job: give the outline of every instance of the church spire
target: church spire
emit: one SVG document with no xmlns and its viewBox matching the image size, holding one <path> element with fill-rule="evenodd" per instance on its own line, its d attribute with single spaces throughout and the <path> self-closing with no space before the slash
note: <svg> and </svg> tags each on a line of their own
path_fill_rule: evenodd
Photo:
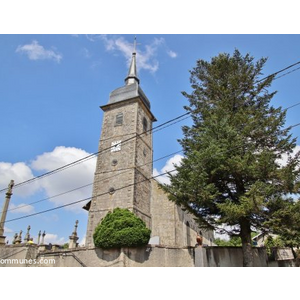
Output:
<svg viewBox="0 0 300 300">
<path fill-rule="evenodd" d="M 126 86 L 127 85 L 129 85 L 135 83 L 139 84 L 139 80 L 137 76 L 136 58 L 136 38 L 135 36 L 134 43 L 134 47 L 132 55 L 131 62 L 129 70 L 128 75 L 125 79 Z"/>
</svg>

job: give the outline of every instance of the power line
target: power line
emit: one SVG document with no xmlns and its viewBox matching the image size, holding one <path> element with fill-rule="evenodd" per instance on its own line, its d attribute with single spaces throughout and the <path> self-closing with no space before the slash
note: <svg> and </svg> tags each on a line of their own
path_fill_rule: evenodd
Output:
<svg viewBox="0 0 300 300">
<path fill-rule="evenodd" d="M 10 209 L 6 210 L 9 211 L 20 209 L 27 206 L 38 203 L 55 198 L 72 192 L 86 187 L 90 186 L 94 184 L 94 182 L 90 183 L 73 189 L 56 195 L 39 200 L 20 206 Z M 172 153 L 171 153 L 157 159 L 153 160 L 141 165 L 136 166 L 138 167 L 142 167 L 146 165 L 150 164 L 163 159 L 174 155 L 183 151 L 183 149 L 180 150 Z M 124 171 L 116 175 L 110 176 L 112 177 L 107 177 L 103 179 L 96 181 L 94 181 L 98 183 L 100 182 L 126 173 L 126 171 L 123 170 L 127 170 L 133 168 L 131 166 L 130 168 L 120 169 L 116 171 Z M 300 126 L 300 123 L 296 123 L 298 124 L 295 124 L 283 129 L 283 131 L 289 129 L 299 126 Z"/>
<path fill-rule="evenodd" d="M 109 147 L 94 153 L 65 165 L 45 173 L 22 182 L 15 184 L 14 188 L 19 187 L 21 186 L 51 175 L 61 171 L 78 164 L 86 161 L 94 157 L 95 157 L 101 153 L 111 150 L 112 146 Z M 179 122 L 179 118 L 180 119 L 190 114 L 190 111 L 179 116 L 167 121 L 140 134 L 135 135 L 121 142 L 124 144 L 143 135 L 153 131 L 153 133 L 158 131 L 175 124 Z M 8 189 L 6 188 L 1 190 L 0 189 L 0 193 L 5 191 Z M 170 124 L 167 126 L 165 125 Z"/>
<path fill-rule="evenodd" d="M 80 189 L 84 188 L 93 184 L 94 183 L 90 183 L 73 189 L 56 195 L 39 200 L 20 206 L 10 209 L 6 210 L 9 211 L 20 209 L 27 206 L 38 203 L 67 194 Z M 153 133 L 173 125 L 190 117 L 189 115 L 185 118 L 177 121 L 166 126 L 162 128 L 159 128 L 166 124 L 174 120 L 174 119 L 173 119 L 162 124 L 154 128 L 152 128 Z M 137 166 L 138 167 L 139 167 L 155 162 L 173 155 L 181 152 L 184 150 L 180 150 L 172 153 L 157 159 L 149 162 L 143 165 Z M 286 108 L 285 110 L 291 109 L 292 108 L 298 105 L 300 105 L 300 102 Z M 284 129 L 285 130 L 289 128 L 293 128 L 299 126 L 300 124 L 300 123 L 293 125 Z M 184 114 L 176 118 L 175 119 L 178 119 L 188 114 Z M 93 154 L 86 157 L 85 158 L 89 159 Z M 80 160 L 76 161 L 75 162 L 75 163 L 82 160 L 81 158 Z M 121 171 L 125 169 L 121 169 L 117 171 Z M 124 173 L 122 173 L 117 174 L 120 175 Z M 5 190 L 5 189 L 0 191 L 1 192 Z M 108 179 L 111 178 L 110 176 Z M 27 181 L 23 182 L 26 183 L 26 182 Z"/>
<path fill-rule="evenodd" d="M 107 180 L 126 173 L 127 171 L 128 170 L 133 168 L 135 167 L 129 167 L 131 168 L 127 168 L 116 170 L 117 171 L 125 171 L 112 176 L 103 178 L 104 179 L 98 180 L 93 182 L 76 188 L 57 194 L 53 196 L 47 197 L 33 202 L 16 207 L 9 209 L 5 212 L 17 210 L 28 206 L 49 200 L 55 198 L 62 196 L 92 185 L 96 182 L 97 183 Z M 139 168 L 144 166 L 166 158 L 182 152 L 182 148 L 181 150 L 168 154 L 164 156 L 148 162 L 144 164 L 136 166 L 137 167 Z M 0 214 L 2 213 L 1 211 Z"/>
<path fill-rule="evenodd" d="M 82 202 L 86 201 L 91 200 L 94 198 L 110 194 L 109 190 L 108 192 L 103 193 L 90 197 L 82 199 L 75 201 L 59 206 L 49 209 L 23 216 L 5 221 L 5 223 L 11 222 L 26 218 L 34 216 L 41 214 L 59 209 L 66 207 Z M 147 178 L 135 183 L 124 186 L 120 188 L 115 189 L 115 191 L 118 191 L 129 187 L 134 186 L 141 183 L 149 180 L 154 179 L 159 177 L 173 172 L 177 170 L 175 169 L 174 169 L 167 172 L 154 176 Z"/>
<path fill-rule="evenodd" d="M 35 213 L 27 215 L 12 219 L 6 221 L 5 223 L 6 223 L 22 219 L 41 214 L 55 210 L 63 208 L 69 206 L 85 201 L 91 200 L 94 198 L 105 195 L 109 194 L 110 193 L 109 191 L 107 192 L 90 197 L 71 202 L 60 206 Z M 129 187 L 134 186 L 140 183 L 144 182 L 148 180 L 154 179 L 161 176 L 172 173 L 173 172 L 177 170 L 175 169 L 174 169 L 167 172 L 154 176 L 147 178 L 135 183 L 124 186 L 120 188 L 115 189 L 115 191 L 118 191 Z M 286 129 L 295 127 L 300 125 L 300 123 L 297 123 L 297 124 L 290 126 L 282 130 L 286 130 Z M 236 148 L 237 149 L 241 147 Z M 182 151 L 177 151 L 180 152 Z M 169 156 L 172 154 L 168 155 Z"/>
<path fill-rule="evenodd" d="M 296 127 L 300 125 L 300 123 L 296 123 L 298 124 L 292 125 L 290 126 L 285 129 L 290 129 Z"/>
<path fill-rule="evenodd" d="M 300 105 L 300 102 L 298 102 L 284 109 L 287 110 L 288 110 L 299 105 Z"/>
<path fill-rule="evenodd" d="M 112 146 L 107 148 L 89 155 L 85 157 L 55 169 L 25 181 L 15 184 L 15 188 L 26 184 L 31 182 L 45 177 L 51 175 L 68 168 L 83 162 L 92 158 L 105 151 L 109 150 L 113 147 Z M 186 113 L 165 122 L 160 125 L 150 129 L 140 134 L 134 136 L 124 141 L 122 141 L 123 144 L 135 138 L 142 136 L 142 135 L 152 131 L 155 132 L 163 129 L 161 129 L 153 131 L 155 129 L 161 128 L 163 126 L 181 118 L 191 113 L 189 112 Z M 276 76 L 276 75 L 285 71 L 299 64 L 300 64 L 300 61 L 297 62 L 289 66 L 271 74 L 255 82 L 258 83 L 272 76 Z M 300 69 L 300 67 L 278 77 L 274 79 L 278 79 L 291 73 L 299 69 Z M 6 188 L 1 190 L 0 189 L 0 193 L 5 191 L 8 189 Z M 288 109 L 297 105 L 295 105 L 288 108 L 286 109 Z M 163 127 L 165 128 L 171 126 L 170 124 L 169 126 Z M 174 122 L 175 125 L 178 122 Z M 297 126 L 292 126 L 295 127 Z"/>
<path fill-rule="evenodd" d="M 164 126 L 163 128 L 157 129 L 154 131 L 153 132 L 153 133 L 157 132 L 166 128 L 174 125 L 191 117 L 189 114 L 187 117 L 181 119 L 171 123 L 171 124 Z M 190 115 L 190 112 L 189 113 Z"/>
<path fill-rule="evenodd" d="M 300 67 L 299 67 L 295 69 L 290 71 L 291 72 L 288 72 L 278 77 L 274 78 L 274 80 L 281 78 L 294 72 L 300 69 Z"/>
<path fill-rule="evenodd" d="M 26 207 L 30 205 L 35 204 L 61 196 L 75 191 L 92 185 L 95 183 L 93 182 L 70 190 L 57 194 L 53 196 L 49 197 L 39 200 L 20 206 L 10 209 L 6 211 L 11 211 L 20 209 Z M 155 160 L 152 160 L 142 165 L 138 165 L 137 167 L 141 167 L 155 162 L 166 158 L 174 155 L 183 151 L 183 149 L 180 150 L 169 154 L 168 154 Z M 115 177 L 126 173 L 126 171 L 113 176 L 109 177 L 96 181 L 94 181 L 98 183 L 105 180 L 110 179 Z M 295 127 L 300 126 L 300 123 L 297 123 L 286 128 L 282 130 L 285 130 L 290 129 Z M 132 168 L 131 166 L 130 168 L 120 169 L 116 171 L 122 171 L 127 170 Z M 287 110 L 295 106 L 300 104 L 300 101 L 299 103 L 285 109 Z M 107 171 L 110 172 L 112 171 Z"/>
<path fill-rule="evenodd" d="M 63 205 L 53 208 L 49 209 L 39 212 L 31 214 L 9 220 L 5 223 L 33 216 L 44 213 L 62 208 L 79 203 L 81 202 L 90 200 L 96 197 L 102 196 L 110 193 L 109 191 L 107 192 L 83 199 L 76 201 Z M 121 190 L 128 187 L 133 186 L 148 180 L 154 179 L 161 176 L 162 176 L 173 172 L 177 170 L 176 169 L 154 176 L 150 177 L 138 182 L 119 188 L 115 189 L 115 191 Z M 140 167 L 154 162 L 170 156 L 183 151 L 183 148 L 182 150 L 172 153 L 160 158 L 155 160 L 139 166 Z M 296 127 L 300 125 L 300 123 L 296 124 L 288 127 L 282 130 L 285 130 Z M 68 193 L 78 189 L 83 188 L 79 187 L 70 191 L 59 194 L 60 195 Z M 51 198 L 57 197 L 58 195 L 49 198 L 38 201 L 36 202 L 39 202 L 47 200 Z M 94 183 L 92 183 L 84 186 L 82 186 L 85 187 Z M 240 148 L 241 147 L 237 147 L 236 149 Z M 28 203 L 27 205 L 23 205 L 25 206 L 29 205 Z M 122 174 L 126 172 L 121 173 Z M 104 179 L 107 180 L 107 178 Z"/>
<path fill-rule="evenodd" d="M 295 63 L 276 72 L 269 75 L 255 82 L 258 83 L 271 77 L 275 76 L 280 73 L 284 72 L 284 71 L 289 69 L 299 64 L 300 64 L 300 61 L 299 61 Z M 288 72 L 286 75 L 289 74 Z M 279 76 L 277 79 L 280 78 Z"/>
</svg>

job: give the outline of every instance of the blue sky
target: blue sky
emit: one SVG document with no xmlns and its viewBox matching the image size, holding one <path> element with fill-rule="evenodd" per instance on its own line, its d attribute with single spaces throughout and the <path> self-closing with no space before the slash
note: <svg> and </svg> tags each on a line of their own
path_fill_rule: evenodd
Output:
<svg viewBox="0 0 300 300">
<path fill-rule="evenodd" d="M 98 107 L 107 103 L 111 91 L 123 85 L 128 69 L 134 35 L 0 35 L 0 100 L 1 106 L 0 131 L 1 144 L 0 151 L 0 189 L 5 188 L 12 178 L 17 183 L 51 170 L 97 151 L 103 113 Z M 222 52 L 232 53 L 236 47 L 244 54 L 249 53 L 256 58 L 269 57 L 263 73 L 266 76 L 300 60 L 300 35 L 145 35 L 139 34 L 137 38 L 137 55 L 138 71 L 141 87 L 150 100 L 152 112 L 158 120 L 154 126 L 185 113 L 183 106 L 187 104 L 186 99 L 181 95 L 181 91 L 190 91 L 189 72 L 195 65 L 197 59 L 208 60 Z M 77 187 L 93 183 L 95 158 L 87 162 L 53 175 L 15 189 L 11 202 L 11 209 L 20 206 L 68 191 Z M 6 234 L 10 241 L 14 233 L 22 229 L 24 233 L 30 223 L 32 236 L 36 237 L 39 230 L 45 230 L 48 234 L 47 241 L 65 243 L 74 228 L 75 219 L 79 220 L 78 234 L 82 242 L 84 237 L 87 223 L 87 213 L 77 205 L 6 224 Z M 271 89 L 279 91 L 271 103 L 275 106 L 288 107 L 300 101 L 300 69 L 276 80 Z M 91 185 L 84 188 L 65 195 L 9 211 L 7 220 L 51 208 L 91 196 Z M 190 118 L 153 134 L 154 148 L 154 160 L 181 149 L 176 139 L 181 138 L 181 125 L 190 124 Z M 300 105 L 288 110 L 286 126 L 299 123 Z M 154 167 L 157 174 L 172 166 L 180 157 L 176 156 L 169 161 L 165 159 L 155 163 Z M 298 137 L 300 133 L 300 125 L 292 130 L 293 136 Z M 1 207 L 6 194 L 0 192 Z"/>
</svg>

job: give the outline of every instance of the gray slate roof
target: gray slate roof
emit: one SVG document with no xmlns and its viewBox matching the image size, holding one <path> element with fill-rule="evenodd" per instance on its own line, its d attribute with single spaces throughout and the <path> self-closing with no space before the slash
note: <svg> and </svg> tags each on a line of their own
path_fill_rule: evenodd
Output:
<svg viewBox="0 0 300 300">
<path fill-rule="evenodd" d="M 110 94 L 109 100 L 108 104 L 112 104 L 114 103 L 123 101 L 138 97 L 140 97 L 145 105 L 150 109 L 150 102 L 142 90 L 137 82 L 134 82 L 134 83 L 118 88 L 112 92 Z"/>
</svg>

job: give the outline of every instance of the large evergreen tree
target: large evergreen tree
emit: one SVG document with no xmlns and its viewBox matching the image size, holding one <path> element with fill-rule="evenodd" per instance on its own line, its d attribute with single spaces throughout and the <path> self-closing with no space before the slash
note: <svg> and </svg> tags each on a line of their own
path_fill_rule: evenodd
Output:
<svg viewBox="0 0 300 300">
<path fill-rule="evenodd" d="M 296 140 L 291 137 L 288 129 L 284 129 L 285 117 L 286 113 L 281 107 L 275 108 L 269 103 L 276 92 L 268 92 L 274 75 L 261 80 L 263 67 L 266 62 L 265 58 L 255 61 L 253 57 L 248 54 L 244 56 L 236 49 L 232 56 L 228 54 L 221 54 L 208 61 L 198 60 L 196 67 L 192 70 L 190 79 L 192 88 L 192 93 L 183 93 L 190 103 L 184 108 L 191 113 L 193 125 L 183 127 L 184 138 L 179 141 L 183 148 L 185 157 L 174 176 L 170 174 L 171 184 L 162 188 L 169 193 L 169 198 L 194 215 L 202 228 L 217 230 L 225 227 L 229 234 L 240 236 L 242 243 L 244 258 L 244 266 L 253 266 L 253 257 L 251 245 L 251 230 L 259 231 L 263 229 L 265 221 L 270 221 L 270 205 L 274 209 L 274 202 L 285 201 L 286 194 L 298 192 L 299 172 L 299 155 L 291 156 L 292 152 L 296 145 Z M 285 153 L 289 156 L 288 163 L 284 166 L 280 165 L 279 161 Z"/>
</svg>

